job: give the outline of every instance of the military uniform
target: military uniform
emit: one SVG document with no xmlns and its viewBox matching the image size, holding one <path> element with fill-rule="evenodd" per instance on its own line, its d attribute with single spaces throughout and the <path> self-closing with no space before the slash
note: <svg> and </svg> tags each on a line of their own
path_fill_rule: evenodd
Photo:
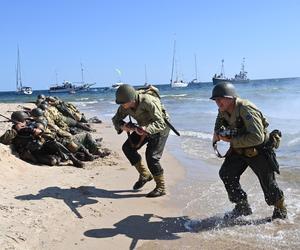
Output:
<svg viewBox="0 0 300 250">
<path fill-rule="evenodd" d="M 230 83 L 224 82 L 215 86 L 210 99 L 215 100 L 220 109 L 217 116 L 214 129 L 215 135 L 222 136 L 217 139 L 227 138 L 219 132 L 223 128 L 231 132 L 228 141 L 230 141 L 230 148 L 225 156 L 225 160 L 222 165 L 219 174 L 225 186 L 230 201 L 236 204 L 234 210 L 227 215 L 231 218 L 235 218 L 242 215 L 250 215 L 252 212 L 247 199 L 247 195 L 240 185 L 240 177 L 248 166 L 252 169 L 258 178 L 264 194 L 265 200 L 268 205 L 274 205 L 273 219 L 277 218 L 286 219 L 287 211 L 284 202 L 284 196 L 282 191 L 276 183 L 274 171 L 279 172 L 276 156 L 273 149 L 268 146 L 270 141 L 267 130 L 268 124 L 267 120 L 254 104 L 247 100 L 238 98 L 234 86 Z"/>
<path fill-rule="evenodd" d="M 126 123 L 122 120 L 128 116 L 132 117 L 137 121 L 138 125 L 144 128 L 148 135 L 141 140 L 141 136 L 134 132 L 128 135 L 128 138 L 122 146 L 122 150 L 132 165 L 135 166 L 140 174 L 140 180 L 134 185 L 134 189 L 138 189 L 144 185 L 147 181 L 152 180 L 152 175 L 154 178 L 158 187 L 161 186 L 161 194 L 152 196 L 149 192 L 148 197 L 156 197 L 165 194 L 164 187 L 163 173 L 164 171 L 160 163 L 160 161 L 170 130 L 165 121 L 167 118 L 167 114 L 159 98 L 151 95 L 137 92 L 131 96 L 132 101 L 136 101 L 136 107 L 127 109 L 120 105 L 115 115 L 112 119 L 115 128 L 120 134 L 122 131 L 121 126 Z M 146 162 L 151 174 L 144 168 L 141 162 L 141 156 L 138 152 L 138 150 L 147 143 L 146 154 Z M 122 87 L 122 85 L 118 90 Z"/>
<path fill-rule="evenodd" d="M 268 124 L 262 114 L 251 102 L 237 98 L 234 113 L 230 116 L 225 112 L 219 112 L 216 122 L 215 131 L 219 130 L 220 126 L 224 126 L 230 129 L 237 129 L 237 135 L 232 137 L 231 142 L 231 148 L 222 165 L 219 173 L 227 191 L 230 201 L 237 203 L 248 198 L 246 194 L 241 187 L 239 181 L 241 175 L 249 165 L 259 179 L 262 188 L 264 193 L 265 199 L 268 205 L 275 205 L 275 203 L 283 197 L 283 193 L 278 187 L 275 179 L 273 166 L 270 166 L 263 151 L 263 147 L 262 146 L 266 138 L 267 134 L 266 128 Z"/>
<path fill-rule="evenodd" d="M 114 125 L 116 130 L 120 132 L 120 127 L 123 123 L 123 119 L 129 115 L 134 118 L 137 122 L 139 126 L 143 126 L 145 130 L 149 135 L 143 142 L 138 149 L 133 147 L 132 148 L 132 144 L 136 144 L 140 141 L 140 137 L 137 133 L 133 132 L 123 145 L 122 149 L 128 159 L 132 165 L 134 165 L 141 160 L 141 155 L 136 151 L 145 144 L 148 143 L 146 153 L 146 161 L 152 175 L 159 175 L 163 173 L 163 169 L 161 166 L 159 161 L 162 155 L 163 151 L 169 132 L 169 128 L 166 124 L 164 120 L 166 114 L 161 103 L 159 99 L 147 94 L 138 94 L 137 99 L 136 98 L 138 105 L 136 110 L 130 109 L 124 109 L 121 105 L 118 109 L 116 115 L 112 119 Z"/>
<path fill-rule="evenodd" d="M 47 119 L 48 123 L 50 120 L 54 121 L 55 125 L 56 125 L 61 129 L 65 131 L 69 131 L 69 127 L 68 126 L 65 122 L 63 116 L 55 107 L 51 106 L 50 105 L 46 111 L 45 109 L 44 115 Z"/>
</svg>

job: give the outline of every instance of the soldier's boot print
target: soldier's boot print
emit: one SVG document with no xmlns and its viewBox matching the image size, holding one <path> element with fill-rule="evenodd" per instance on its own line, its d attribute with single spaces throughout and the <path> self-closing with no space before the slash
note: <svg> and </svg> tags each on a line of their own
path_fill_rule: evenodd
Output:
<svg viewBox="0 0 300 250">
<path fill-rule="evenodd" d="M 166 194 L 165 185 L 164 177 L 162 173 L 161 175 L 157 176 L 154 176 L 154 179 L 156 183 L 156 187 L 150 192 L 145 196 L 150 198 L 162 196 Z"/>
<path fill-rule="evenodd" d="M 152 175 L 149 171 L 144 165 L 142 162 L 143 161 L 139 161 L 136 165 L 135 163 L 135 167 L 139 173 L 140 174 L 139 177 L 138 181 L 134 184 L 133 189 L 136 190 L 142 188 L 145 184 L 153 179 Z"/>
<path fill-rule="evenodd" d="M 281 198 L 281 199 L 277 201 L 274 207 L 274 209 L 272 217 L 273 221 L 275 219 L 286 219 L 287 217 L 287 210 L 286 206 L 284 202 L 284 198 Z"/>
<path fill-rule="evenodd" d="M 224 219 L 235 219 L 241 216 L 247 216 L 252 214 L 252 210 L 247 200 L 248 199 L 240 201 L 236 204 L 234 209 L 232 211 L 225 214 Z"/>
<path fill-rule="evenodd" d="M 83 168 L 84 167 L 84 163 L 77 159 L 73 154 L 69 154 L 69 158 L 72 162 L 74 166 L 75 167 L 79 168 Z"/>
</svg>

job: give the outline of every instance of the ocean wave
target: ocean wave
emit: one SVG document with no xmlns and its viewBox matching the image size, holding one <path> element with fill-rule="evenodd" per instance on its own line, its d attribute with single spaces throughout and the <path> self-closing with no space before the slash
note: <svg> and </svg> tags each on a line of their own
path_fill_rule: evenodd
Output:
<svg viewBox="0 0 300 250">
<path fill-rule="evenodd" d="M 211 140 L 212 138 L 212 134 L 210 133 L 201 132 L 191 131 L 180 131 L 181 136 L 192 137 L 196 138 L 205 139 L 205 140 L 207 139 Z"/>
<path fill-rule="evenodd" d="M 295 146 L 300 144 L 300 137 L 297 137 L 287 142 L 287 146 Z"/>
<path fill-rule="evenodd" d="M 170 97 L 184 97 L 188 95 L 186 94 L 168 94 L 166 95 L 160 95 L 161 98 Z"/>
<path fill-rule="evenodd" d="M 77 102 L 73 102 L 73 104 L 80 106 L 84 106 L 82 107 L 89 105 L 90 104 L 94 104 L 99 102 L 96 100 L 94 101 L 80 102 L 81 101 Z"/>
</svg>

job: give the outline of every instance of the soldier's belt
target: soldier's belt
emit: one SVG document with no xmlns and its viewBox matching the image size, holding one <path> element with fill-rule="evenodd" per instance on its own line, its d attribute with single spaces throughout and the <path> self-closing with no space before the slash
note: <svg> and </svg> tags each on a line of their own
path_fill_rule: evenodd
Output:
<svg viewBox="0 0 300 250">
<path fill-rule="evenodd" d="M 257 151 L 256 147 L 250 147 L 248 148 L 231 148 L 231 149 L 234 153 L 248 157 L 250 157 L 250 158 L 258 155 L 258 149 Z"/>
</svg>

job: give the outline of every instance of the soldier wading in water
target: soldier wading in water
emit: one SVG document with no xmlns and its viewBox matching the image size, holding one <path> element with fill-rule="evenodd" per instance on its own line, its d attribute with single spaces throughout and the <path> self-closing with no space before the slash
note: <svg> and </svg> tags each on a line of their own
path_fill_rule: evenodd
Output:
<svg viewBox="0 0 300 250">
<path fill-rule="evenodd" d="M 146 195 L 148 197 L 158 197 L 166 194 L 165 189 L 164 171 L 159 161 L 162 155 L 170 130 L 166 123 L 168 116 L 159 98 L 158 90 L 151 86 L 152 93 L 156 92 L 157 95 L 140 92 L 135 90 L 132 86 L 125 84 L 119 87 L 116 92 L 116 103 L 120 105 L 115 115 L 112 119 L 115 128 L 119 134 L 123 131 L 127 132 L 128 138 L 122 146 L 122 150 L 132 165 L 136 168 L 139 173 L 139 180 L 134 184 L 133 189 L 139 189 L 154 178 L 156 185 L 155 189 Z M 138 150 L 147 143 L 146 154 L 146 160 L 148 168 L 143 164 L 141 156 L 138 152 Z M 139 126 L 134 125 L 130 122 L 126 123 L 123 119 L 127 117 L 127 116 L 132 117 L 136 120 Z"/>
<path fill-rule="evenodd" d="M 225 82 L 217 84 L 213 89 L 211 99 L 214 100 L 219 108 L 214 130 L 213 143 L 221 140 L 230 143 L 230 148 L 225 156 L 225 160 L 222 165 L 219 174 L 225 186 L 230 201 L 236 204 L 234 209 L 225 215 L 224 219 L 231 219 L 252 214 L 252 211 L 248 202 L 246 194 L 240 185 L 240 177 L 248 166 L 252 169 L 258 178 L 262 189 L 264 193 L 265 201 L 269 206 L 273 205 L 274 209 L 272 219 L 285 219 L 287 216 L 287 210 L 284 201 L 284 195 L 282 191 L 276 183 L 274 171 L 279 174 L 279 168 L 274 151 L 279 145 L 281 135 L 280 131 L 275 130 L 268 135 L 267 130 L 268 124 L 265 118 L 255 105 L 247 100 L 238 98 L 234 86 L 230 83 Z"/>
</svg>

